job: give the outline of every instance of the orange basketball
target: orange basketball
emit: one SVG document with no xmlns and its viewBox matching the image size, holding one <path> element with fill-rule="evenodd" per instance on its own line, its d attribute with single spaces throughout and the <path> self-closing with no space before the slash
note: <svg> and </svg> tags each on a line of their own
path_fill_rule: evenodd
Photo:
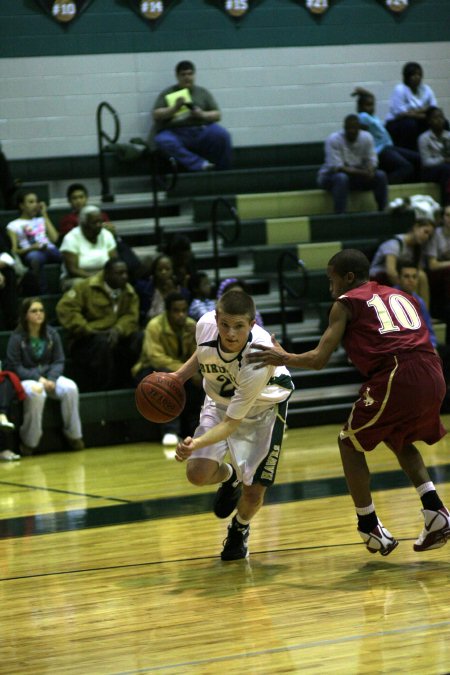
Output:
<svg viewBox="0 0 450 675">
<path fill-rule="evenodd" d="M 135 394 L 136 407 L 142 416 L 151 422 L 160 423 L 168 422 L 179 416 L 185 406 L 186 398 L 184 386 L 180 379 L 174 374 L 162 372 L 154 372 L 141 380 L 136 389 Z"/>
</svg>

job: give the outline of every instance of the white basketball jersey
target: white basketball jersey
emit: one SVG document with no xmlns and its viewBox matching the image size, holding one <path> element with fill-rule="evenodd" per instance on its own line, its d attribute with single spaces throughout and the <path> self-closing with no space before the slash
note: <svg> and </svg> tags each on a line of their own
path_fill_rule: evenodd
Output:
<svg viewBox="0 0 450 675">
<path fill-rule="evenodd" d="M 206 394 L 220 406 L 226 408 L 228 416 L 234 419 L 257 416 L 259 413 L 288 398 L 294 388 L 289 372 L 285 366 L 278 367 L 268 366 L 257 370 L 245 360 L 246 354 L 252 351 L 250 344 L 255 343 L 271 346 L 271 337 L 267 331 L 255 324 L 249 335 L 247 343 L 240 353 L 226 353 L 220 348 L 218 327 L 214 310 L 203 315 L 198 322 L 196 331 L 197 349 L 196 353 L 202 375 Z"/>
</svg>

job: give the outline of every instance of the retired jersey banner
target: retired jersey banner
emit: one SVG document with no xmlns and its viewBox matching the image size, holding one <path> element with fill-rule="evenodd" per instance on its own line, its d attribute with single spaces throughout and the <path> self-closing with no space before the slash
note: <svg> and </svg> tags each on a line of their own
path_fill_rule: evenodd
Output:
<svg viewBox="0 0 450 675">
<path fill-rule="evenodd" d="M 250 0 L 224 0 L 224 8 L 227 13 L 234 17 L 240 17 L 248 11 L 249 7 Z"/>
<path fill-rule="evenodd" d="M 36 0 L 39 5 L 55 20 L 60 23 L 68 23 L 74 19 L 89 5 L 92 0 Z"/>
<path fill-rule="evenodd" d="M 175 4 L 176 0 L 129 0 L 130 3 L 135 11 L 146 20 L 154 21 L 162 17 L 165 12 L 171 4 Z"/>
<path fill-rule="evenodd" d="M 399 13 L 403 12 L 408 6 L 409 4 L 409 0 L 385 0 L 387 8 L 391 10 L 392 12 Z"/>
<path fill-rule="evenodd" d="M 239 19 L 245 15 L 262 0 L 207 0 L 207 2 L 219 8 L 234 19 Z"/>
<path fill-rule="evenodd" d="M 329 7 L 328 0 L 306 0 L 306 6 L 309 11 L 314 14 L 321 14 L 325 12 Z"/>
</svg>

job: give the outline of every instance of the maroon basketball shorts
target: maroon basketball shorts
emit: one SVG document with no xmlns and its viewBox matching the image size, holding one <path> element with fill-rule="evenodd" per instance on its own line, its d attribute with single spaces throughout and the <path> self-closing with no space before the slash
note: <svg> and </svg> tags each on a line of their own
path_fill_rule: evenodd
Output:
<svg viewBox="0 0 450 675">
<path fill-rule="evenodd" d="M 446 432 L 439 418 L 440 408 L 446 391 L 446 387 L 439 358 L 434 354 L 426 352 L 414 352 L 388 357 L 382 366 L 360 389 L 360 397 L 355 403 L 346 424 L 340 434 L 340 438 L 346 445 L 360 451 L 372 451 L 379 442 L 385 442 L 396 451 L 406 445 L 420 440 L 430 444 L 436 443 Z"/>
</svg>

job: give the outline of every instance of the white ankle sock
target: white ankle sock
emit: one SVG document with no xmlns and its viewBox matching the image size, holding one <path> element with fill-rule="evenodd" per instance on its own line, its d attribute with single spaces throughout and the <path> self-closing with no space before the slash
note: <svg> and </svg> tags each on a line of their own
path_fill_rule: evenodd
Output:
<svg viewBox="0 0 450 675">
<path fill-rule="evenodd" d="M 368 515 L 371 513 L 375 512 L 375 508 L 373 502 L 368 506 L 366 507 L 357 507 L 356 509 L 356 513 L 361 516 Z"/>
<path fill-rule="evenodd" d="M 433 482 L 429 481 L 422 484 L 416 488 L 416 490 L 420 498 L 426 493 L 431 491 L 435 491 L 435 487 Z"/>
<path fill-rule="evenodd" d="M 237 513 L 235 517 L 237 522 L 241 525 L 245 526 L 249 525 L 250 521 L 251 520 L 245 520 L 241 517 L 240 517 L 238 513 Z"/>
</svg>

